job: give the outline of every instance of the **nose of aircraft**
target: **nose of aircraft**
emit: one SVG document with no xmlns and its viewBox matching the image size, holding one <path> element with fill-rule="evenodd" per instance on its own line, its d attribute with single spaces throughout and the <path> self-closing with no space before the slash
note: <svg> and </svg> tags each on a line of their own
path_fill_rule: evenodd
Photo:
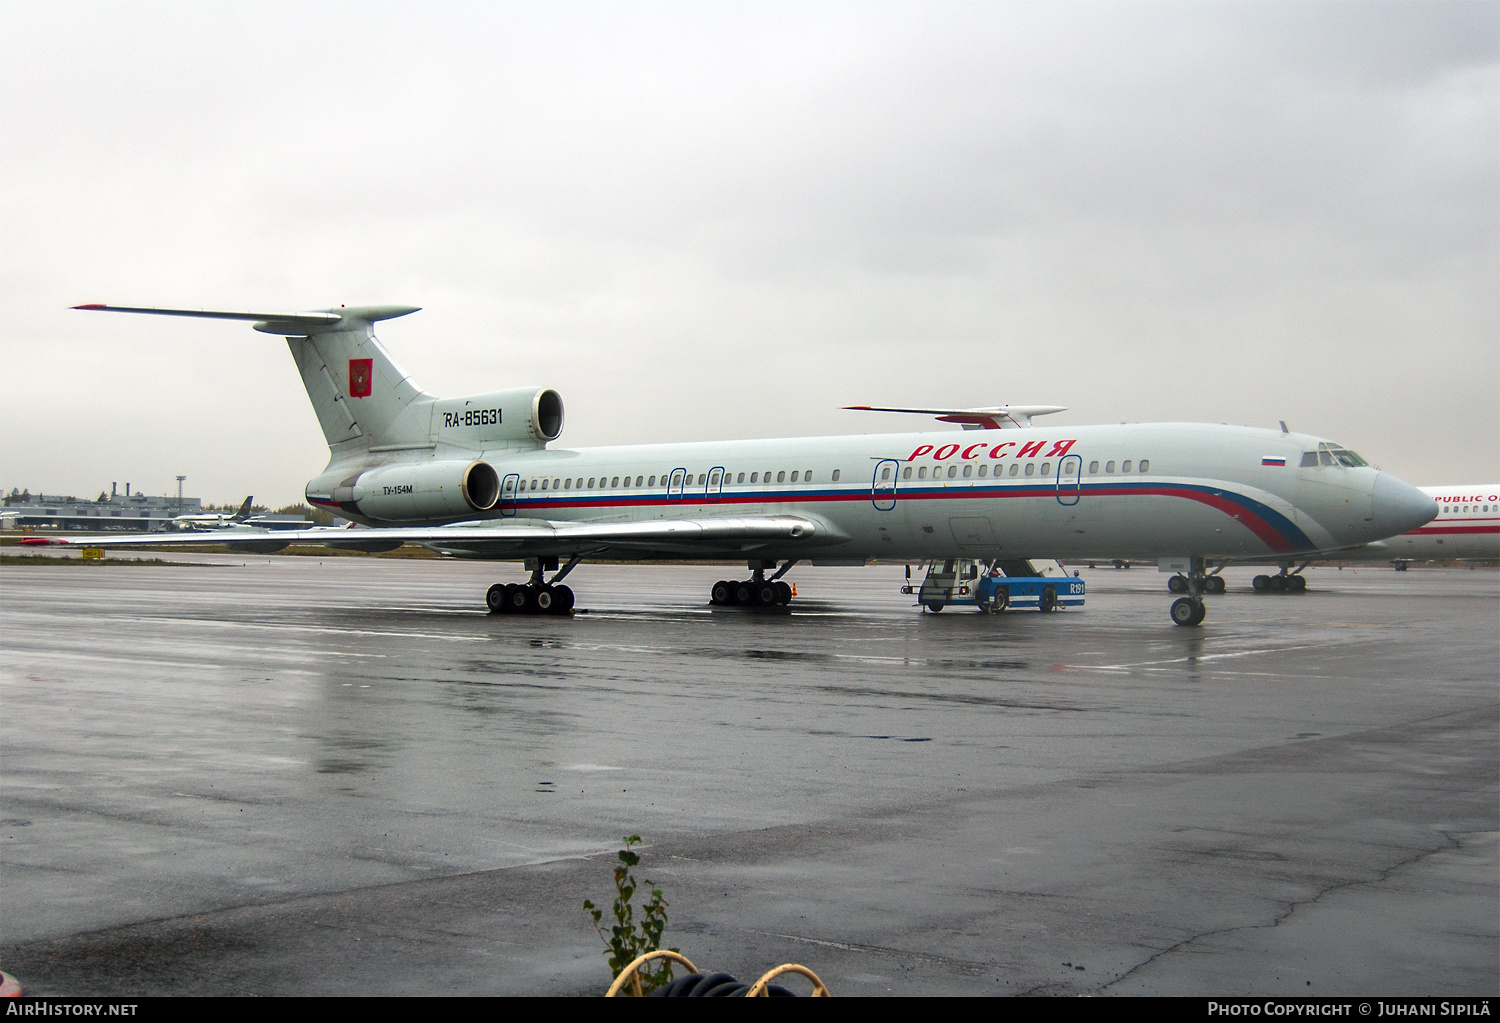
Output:
<svg viewBox="0 0 1500 1023">
<path fill-rule="evenodd" d="M 1378 532 L 1385 537 L 1400 535 L 1424 525 L 1438 515 L 1438 507 L 1432 498 L 1388 473 L 1382 472 L 1377 475 L 1373 487 L 1373 524 Z"/>
</svg>

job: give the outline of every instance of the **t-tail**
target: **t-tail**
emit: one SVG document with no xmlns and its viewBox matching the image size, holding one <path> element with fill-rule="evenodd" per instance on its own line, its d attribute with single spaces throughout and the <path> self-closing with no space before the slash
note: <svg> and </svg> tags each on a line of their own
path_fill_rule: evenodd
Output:
<svg viewBox="0 0 1500 1023">
<path fill-rule="evenodd" d="M 375 337 L 373 323 L 419 311 L 413 306 L 363 306 L 294 313 L 239 312 L 114 306 L 92 303 L 75 309 L 250 321 L 256 330 L 285 337 L 331 452 L 330 466 L 363 464 L 441 456 L 447 447 L 458 457 L 464 452 L 539 447 L 559 436 L 563 421 L 563 404 L 556 390 L 528 387 L 450 398 L 438 398 L 424 391 L 392 358 Z"/>
</svg>

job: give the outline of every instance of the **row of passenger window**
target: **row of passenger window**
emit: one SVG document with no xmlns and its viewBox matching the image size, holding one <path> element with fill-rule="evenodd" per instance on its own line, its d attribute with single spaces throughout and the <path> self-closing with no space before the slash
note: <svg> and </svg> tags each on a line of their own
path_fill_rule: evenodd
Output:
<svg viewBox="0 0 1500 1023">
<path fill-rule="evenodd" d="M 534 478 L 520 486 L 522 490 L 537 491 L 649 488 L 658 486 L 658 477 L 654 475 L 639 475 L 633 477 L 623 476 L 588 478 Z M 697 473 L 696 486 L 717 486 L 747 482 L 747 474 L 743 472 L 737 474 L 716 469 L 709 473 Z M 812 483 L 815 477 L 812 470 L 774 471 L 774 483 L 790 482 Z M 671 472 L 660 475 L 661 486 L 670 484 L 687 486 L 694 485 L 694 474 L 678 474 L 678 479 L 673 482 Z M 773 471 L 748 473 L 748 482 L 752 484 L 773 483 Z M 840 480 L 840 470 L 833 470 L 831 478 L 834 483 Z"/>
<path fill-rule="evenodd" d="M 1023 473 L 1021 463 L 1011 463 L 1007 474 L 1004 466 L 995 465 L 994 477 L 1005 475 L 1013 477 L 1020 475 L 1049 477 L 1052 473 L 1052 462 L 1042 462 L 1039 468 L 1035 462 L 1026 462 Z M 974 464 L 966 464 L 962 466 L 950 465 L 946 467 L 946 478 L 970 478 L 977 476 L 983 478 L 988 475 L 989 465 L 980 462 L 976 473 Z M 1148 473 L 1151 465 L 1148 459 L 1139 460 L 1137 472 Z M 929 471 L 927 467 L 916 467 L 915 479 L 927 479 Z M 1105 463 L 1104 474 L 1116 474 L 1116 461 L 1110 460 Z M 1125 459 L 1120 465 L 1120 473 L 1131 473 L 1133 461 Z M 932 479 L 945 478 L 944 467 L 939 466 L 932 468 Z M 908 466 L 902 469 L 901 478 L 908 480 L 913 479 L 914 467 Z M 1090 462 L 1088 471 L 1090 475 L 1099 475 L 1100 461 Z M 890 471 L 886 469 L 882 478 L 890 479 Z"/>
<path fill-rule="evenodd" d="M 520 486 L 521 490 L 541 491 L 646 488 L 657 487 L 657 475 L 588 478 L 534 478 Z M 733 484 L 769 484 L 773 482 L 773 471 L 747 473 L 716 470 L 696 474 L 696 485 L 716 487 Z M 1020 475 L 1051 477 L 1053 465 L 1049 460 L 1038 465 L 1032 462 L 1011 464 L 1007 475 L 1013 477 Z M 972 464 L 946 466 L 946 478 L 989 477 L 989 466 L 981 462 L 977 468 Z M 814 481 L 813 470 L 787 471 L 774 471 L 774 482 L 810 483 Z M 1136 472 L 1144 474 L 1150 471 L 1150 461 L 1144 458 L 1137 463 L 1127 459 L 1118 464 L 1121 475 L 1131 473 L 1134 464 Z M 901 471 L 901 479 L 929 479 L 929 468 L 906 466 Z M 671 485 L 694 486 L 694 474 L 687 473 Z M 945 478 L 943 465 L 931 468 L 931 479 Z M 1104 474 L 1116 474 L 1116 461 L 1110 460 L 1104 463 Z M 1089 462 L 1088 474 L 1100 474 L 1100 461 Z M 995 466 L 994 478 L 1006 475 L 1004 466 Z M 842 470 L 832 470 L 831 482 L 839 482 Z M 668 473 L 660 476 L 663 487 L 671 481 L 672 474 Z M 891 479 L 891 468 L 884 468 L 881 479 Z"/>
<path fill-rule="evenodd" d="M 1441 505 L 1441 513 L 1446 514 L 1471 513 L 1471 505 Z M 1488 504 L 1482 505 L 1474 504 L 1472 507 L 1472 513 L 1488 513 L 1494 510 L 1500 510 L 1500 505 L 1492 506 Z"/>
</svg>

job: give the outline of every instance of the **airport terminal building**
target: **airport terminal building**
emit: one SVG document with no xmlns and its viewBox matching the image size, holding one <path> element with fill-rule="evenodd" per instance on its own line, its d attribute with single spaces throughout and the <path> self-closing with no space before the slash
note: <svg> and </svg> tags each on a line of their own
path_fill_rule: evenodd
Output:
<svg viewBox="0 0 1500 1023">
<path fill-rule="evenodd" d="M 111 493 L 92 500 L 73 497 L 12 492 L 4 497 L 0 518 L 0 530 L 53 529 L 155 531 L 163 529 L 174 516 L 201 512 L 200 498 L 157 497 L 131 493 L 127 483 L 125 494 Z"/>
</svg>

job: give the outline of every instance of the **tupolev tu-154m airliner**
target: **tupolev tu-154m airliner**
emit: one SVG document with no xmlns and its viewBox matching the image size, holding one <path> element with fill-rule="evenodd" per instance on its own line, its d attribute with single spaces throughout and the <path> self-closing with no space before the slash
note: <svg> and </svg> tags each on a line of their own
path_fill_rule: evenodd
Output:
<svg viewBox="0 0 1500 1023">
<path fill-rule="evenodd" d="M 786 603 L 791 589 L 780 579 L 796 562 L 862 564 L 872 559 L 1181 558 L 1189 587 L 1170 609 L 1175 624 L 1195 627 L 1204 621 L 1205 561 L 1288 556 L 1367 543 L 1418 529 L 1437 514 L 1432 499 L 1338 445 L 1305 434 L 1223 425 L 1168 423 L 1049 428 L 1031 425 L 1031 416 L 1060 410 L 1054 406 L 917 410 L 965 428 L 953 431 L 575 448 L 552 447 L 564 428 L 564 401 L 553 388 L 525 387 L 450 398 L 430 396 L 399 368 L 374 336 L 373 323 L 418 311 L 412 306 L 351 307 L 291 314 L 205 311 L 84 305 L 78 309 L 250 321 L 261 332 L 285 337 L 331 450 L 329 465 L 306 485 L 306 500 L 364 527 L 280 531 L 272 537 L 247 531 L 36 541 L 90 547 L 218 542 L 232 548 L 271 551 L 296 542 L 375 552 L 413 543 L 455 557 L 525 561 L 529 583 L 491 586 L 485 600 L 491 611 L 567 613 L 574 596 L 560 581 L 585 559 L 745 559 L 751 579 L 715 586 L 714 603 Z M 1337 473 L 1304 470 L 1304 451 L 1339 451 Z"/>
</svg>

